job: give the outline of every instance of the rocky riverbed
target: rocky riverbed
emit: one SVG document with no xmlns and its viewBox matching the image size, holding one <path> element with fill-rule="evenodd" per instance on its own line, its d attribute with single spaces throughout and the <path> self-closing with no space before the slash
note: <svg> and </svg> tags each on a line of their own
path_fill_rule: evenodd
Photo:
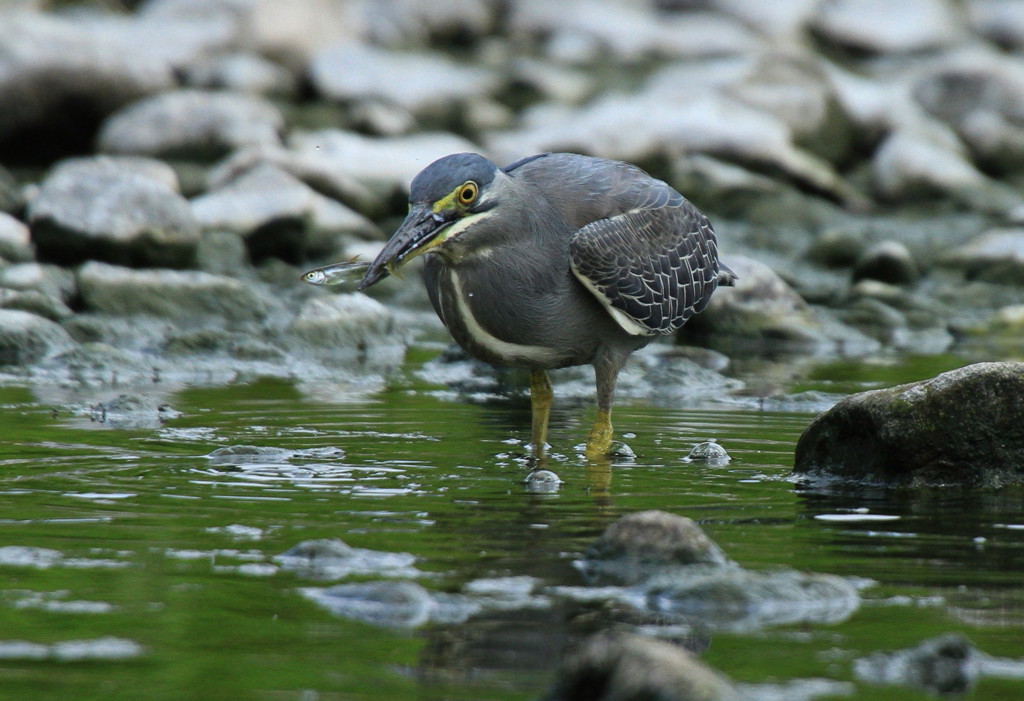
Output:
<svg viewBox="0 0 1024 701">
<path fill-rule="evenodd" d="M 0 5 L 0 383 L 29 385 L 39 400 L 114 428 L 153 428 L 177 413 L 166 401 L 179 388 L 282 377 L 310 395 L 340 401 L 381 391 L 414 349 L 437 355 L 415 372 L 463 401 L 522 393 L 522 377 L 487 367 L 453 351 L 417 280 L 388 280 L 366 296 L 349 286 L 318 288 L 301 283 L 301 273 L 320 264 L 374 255 L 405 213 L 408 183 L 423 166 L 448 153 L 476 150 L 503 164 L 540 151 L 571 151 L 632 161 L 676 187 L 712 218 L 723 259 L 740 277 L 674 337 L 638 353 L 621 375 L 619 395 L 674 407 L 710 402 L 747 408 L 828 409 L 796 446 L 798 473 L 915 486 L 951 482 L 990 486 L 1020 480 L 1020 363 L 999 363 L 856 397 L 798 391 L 815 365 L 847 357 L 894 363 L 911 355 L 950 354 L 956 362 L 1020 360 L 1024 342 L 1024 4 L 998 0 L 776 0 L 459 0 L 442 4 L 425 0 L 155 0 L 61 4 L 18 0 Z M 860 604 L 856 582 L 824 573 L 743 570 L 687 520 L 654 523 L 695 548 L 685 553 L 653 548 L 650 534 L 626 517 L 580 560 L 581 585 L 545 592 L 530 578 L 484 578 L 440 597 L 411 580 L 420 574 L 411 555 L 354 548 L 332 539 L 305 541 L 259 571 L 293 570 L 313 580 L 376 575 L 393 579 L 304 588 L 305 597 L 341 616 L 401 629 L 464 619 L 480 611 L 543 608 L 555 600 L 603 608 L 601 622 L 690 626 L 695 617 L 734 634 L 783 623 L 844 621 Z M 579 681 L 643 663 L 693 667 L 672 689 L 704 688 L 704 698 L 809 698 L 843 689 L 746 691 L 668 644 L 601 634 L 569 655 L 550 698 L 580 698 Z M 939 669 L 959 687 L 973 683 L 981 656 L 963 640 L 939 641 L 866 659 L 856 667 L 862 680 L 940 690 L 921 669 Z M 590 401 L 593 390 L 589 367 L 556 373 L 556 397 Z M 246 446 L 210 456 L 212 464 L 242 465 L 253 456 Z M 549 472 L 535 491 L 557 492 L 561 479 Z M 995 472 L 962 475 L 980 456 Z M 641 680 L 626 678 L 629 693 L 645 693 Z"/>
<path fill-rule="evenodd" d="M 79 392 L 241 381 L 268 374 L 357 393 L 377 390 L 412 342 L 447 342 L 417 283 L 388 282 L 371 296 L 302 286 L 298 274 L 317 264 L 373 253 L 401 217 L 410 177 L 434 158 L 460 150 L 480 151 L 501 162 L 544 150 L 568 150 L 630 160 L 672 183 L 713 218 L 724 258 L 741 275 L 738 287 L 718 291 L 709 309 L 681 330 L 678 342 L 708 350 L 680 354 L 670 343 L 653 348 L 624 375 L 622 393 L 647 396 L 657 387 L 664 400 L 785 395 L 805 363 L 775 364 L 768 380 L 763 365 L 744 379 L 735 361 L 786 353 L 805 358 L 955 351 L 983 360 L 1018 355 L 1024 322 L 1024 202 L 1019 189 L 1024 158 L 1024 13 L 1011 2 L 922 0 L 894 5 L 871 2 L 629 2 L 459 2 L 300 0 L 283 9 L 276 4 L 150 0 L 121 11 L 89 3 L 59 11 L 37 1 L 0 7 L 0 104 L 8 105 L 0 119 L 0 340 L 1 379 Z M 456 386 L 494 387 L 488 370 L 460 364 L 447 374 Z M 585 393 L 586 382 L 570 371 L 561 377 L 562 393 Z"/>
</svg>

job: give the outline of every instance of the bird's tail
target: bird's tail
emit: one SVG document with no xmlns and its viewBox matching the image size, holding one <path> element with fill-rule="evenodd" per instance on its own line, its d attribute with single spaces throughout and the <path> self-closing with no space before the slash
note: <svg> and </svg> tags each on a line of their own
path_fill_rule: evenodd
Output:
<svg viewBox="0 0 1024 701">
<path fill-rule="evenodd" d="M 736 273 L 723 263 L 719 262 L 718 269 L 717 286 L 734 286 L 738 278 Z"/>
</svg>

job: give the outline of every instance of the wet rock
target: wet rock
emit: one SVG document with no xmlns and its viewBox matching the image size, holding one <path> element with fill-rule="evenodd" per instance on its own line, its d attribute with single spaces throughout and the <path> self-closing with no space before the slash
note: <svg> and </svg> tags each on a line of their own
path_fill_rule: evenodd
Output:
<svg viewBox="0 0 1024 701">
<path fill-rule="evenodd" d="M 647 610 L 668 616 L 670 620 L 719 630 L 744 631 L 760 630 L 766 627 L 802 623 L 837 623 L 845 620 L 859 609 L 860 596 L 856 587 L 846 579 L 833 575 L 786 570 L 759 572 L 731 568 L 717 571 L 692 571 L 685 574 L 667 574 L 655 576 L 645 584 Z"/>
<path fill-rule="evenodd" d="M 337 538 L 304 541 L 283 553 L 273 558 L 282 568 L 304 578 L 322 581 L 338 580 L 354 574 L 363 575 L 372 574 L 399 577 L 414 577 L 421 574 L 414 566 L 416 559 L 412 554 L 384 552 L 352 547 Z"/>
<path fill-rule="evenodd" d="M 341 584 L 325 589 L 308 588 L 300 590 L 306 597 L 326 608 L 335 615 L 348 619 L 390 628 L 417 628 L 430 620 L 435 603 L 429 591 L 416 583 L 405 581 L 377 581 L 354 584 Z"/>
<path fill-rule="evenodd" d="M 389 44 L 425 44 L 432 42 L 445 44 L 450 42 L 457 43 L 479 39 L 494 29 L 495 23 L 499 20 L 502 10 L 500 6 L 488 0 L 458 0 L 446 3 L 423 2 L 419 0 L 400 0 L 386 5 L 375 4 L 364 19 L 368 25 L 368 33 L 380 43 Z"/>
<path fill-rule="evenodd" d="M 268 301 L 258 292 L 256 287 L 233 278 L 195 271 L 155 270 L 134 270 L 91 261 L 79 269 L 78 280 L 83 304 L 87 310 L 108 314 L 125 315 L 141 314 L 185 321 L 196 321 L 211 315 L 236 323 L 257 322 L 265 318 L 269 308 Z"/>
<path fill-rule="evenodd" d="M 24 366 L 40 362 L 72 347 L 74 343 L 67 331 L 53 321 L 29 312 L 12 309 L 0 309 L 0 365 Z"/>
<path fill-rule="evenodd" d="M 294 262 L 337 252 L 339 235 L 374 237 L 378 231 L 371 221 L 340 203 L 323 196 L 292 175 L 270 164 L 261 164 L 221 188 L 192 200 L 192 213 L 205 230 L 220 230 L 238 233 L 245 239 L 252 260 L 258 261 L 271 255 Z"/>
<path fill-rule="evenodd" d="M 151 395 L 121 394 L 114 399 L 96 404 L 90 408 L 92 420 L 112 428 L 134 430 L 160 428 L 168 420 L 181 415 L 160 398 Z"/>
<path fill-rule="evenodd" d="M 1024 165 L 1024 126 L 1020 123 L 1024 110 L 1024 62 L 997 53 L 974 50 L 959 52 L 945 60 L 940 60 L 909 88 L 914 100 L 929 114 L 953 129 L 968 148 L 974 160 L 987 171 L 1003 172 L 1018 170 Z"/>
<path fill-rule="evenodd" d="M 72 315 L 73 311 L 60 300 L 38 291 L 34 290 L 16 291 L 0 287 L 0 308 L 21 310 L 32 313 L 50 320 L 58 322 Z"/>
<path fill-rule="evenodd" d="M 345 42 L 331 46 L 314 56 L 309 66 L 310 76 L 315 88 L 326 98 L 339 101 L 352 101 L 367 98 L 375 98 L 396 104 L 415 113 L 441 113 L 468 98 L 493 92 L 497 86 L 497 79 L 486 70 L 473 65 L 458 64 L 441 55 L 429 54 L 401 54 L 369 46 Z"/>
<path fill-rule="evenodd" d="M 167 184 L 167 166 L 149 161 L 97 158 L 70 159 L 57 167 L 48 175 L 28 209 L 28 217 L 40 259 L 67 265 L 94 259 L 123 264 L 181 267 L 191 262 L 199 235 L 199 229 L 186 200 Z"/>
<path fill-rule="evenodd" d="M 0 259 L 15 262 L 27 262 L 34 259 L 34 251 L 31 241 L 28 227 L 18 220 L 2 211 L 0 206 Z"/>
<path fill-rule="evenodd" d="M 930 305 L 908 305 L 903 289 L 872 280 L 862 280 L 851 288 L 851 298 L 838 313 L 843 322 L 852 326 L 886 346 L 901 350 L 927 354 L 943 352 L 953 345 L 955 337 L 949 332 L 946 314 Z"/>
<path fill-rule="evenodd" d="M 141 386 L 159 381 L 160 373 L 154 365 L 160 362 L 139 352 L 117 348 L 106 343 L 85 340 L 75 347 L 57 355 L 38 366 L 35 378 L 39 383 L 54 386 L 82 388 L 97 387 Z M 70 326 L 69 331 L 74 338 L 74 327 Z M 153 415 L 147 415 L 147 421 L 151 420 Z"/>
<path fill-rule="evenodd" d="M 673 161 L 671 183 L 677 190 L 683 193 L 693 202 L 698 202 L 702 208 L 727 216 L 737 215 L 745 216 L 752 204 L 763 199 L 774 199 L 785 187 L 776 180 L 720 159 L 700 154 L 689 154 Z"/>
<path fill-rule="evenodd" d="M 32 262 L 11 265 L 6 267 L 0 266 L 0 288 L 10 291 L 37 291 L 60 300 L 64 301 L 70 298 L 76 289 L 73 273 L 57 266 Z"/>
<path fill-rule="evenodd" d="M 633 162 L 654 162 L 675 157 L 680 153 L 701 153 L 744 165 L 778 172 L 809 189 L 826 193 L 837 200 L 859 203 L 862 199 L 828 163 L 794 144 L 794 133 L 782 120 L 713 89 L 693 89 L 694 68 L 668 67 L 653 76 L 644 91 L 629 94 L 607 93 L 579 109 L 558 105 L 540 105 L 526 110 L 518 130 L 492 133 L 486 141 L 488 149 L 501 160 L 509 161 L 526 153 L 553 151 L 581 152 Z"/>
<path fill-rule="evenodd" d="M 269 162 L 289 172 L 319 191 L 350 206 L 366 216 L 377 216 L 390 209 L 390 204 L 398 193 L 404 196 L 413 177 L 427 164 L 441 157 L 452 153 L 479 150 L 472 142 L 451 134 L 438 132 L 395 137 L 373 137 L 337 129 L 294 133 L 289 137 L 287 149 L 269 146 L 241 149 L 211 172 L 211 182 L 215 188 L 260 163 Z"/>
<path fill-rule="evenodd" d="M 349 293 L 326 297 L 320 296 L 309 299 L 304 302 L 288 331 L 308 348 L 319 354 L 335 355 L 359 362 L 388 365 L 400 362 L 404 354 L 404 343 L 397 337 L 392 314 L 384 305 L 361 293 Z"/>
<path fill-rule="evenodd" d="M 181 332 L 169 332 L 163 349 L 166 354 L 175 356 L 223 354 L 238 360 L 254 360 L 281 361 L 286 358 L 283 350 L 246 333 L 232 332 L 217 328 L 205 328 L 196 330 L 188 330 Z"/>
<path fill-rule="evenodd" d="M 699 462 L 711 465 L 725 465 L 731 462 L 731 457 L 723 446 L 719 444 L 713 439 L 695 445 L 683 461 L 690 462 Z"/>
<path fill-rule="evenodd" d="M 100 115 L 105 115 L 133 99 L 170 88 L 174 85 L 173 66 L 153 48 L 152 37 L 131 36 L 131 23 L 108 15 L 91 22 L 67 16 L 62 17 L 6 8 L 0 22 L 0 46 L 5 47 L 0 62 L 0 103 L 19 107 L 5 110 L 0 117 L 0 153 L 26 160 L 32 157 L 23 143 L 30 142 L 36 158 L 52 157 L 72 149 L 79 150 L 90 143 Z"/>
<path fill-rule="evenodd" d="M 860 255 L 853 266 L 852 276 L 854 281 L 865 279 L 870 279 L 896 285 L 907 285 L 915 283 L 919 277 L 918 265 L 908 248 L 899 241 L 883 241 L 871 246 Z"/>
<path fill-rule="evenodd" d="M 231 231 L 213 230 L 202 231 L 196 250 L 196 267 L 204 272 L 241 278 L 251 271 L 251 265 L 246 242 L 240 234 Z"/>
<path fill-rule="evenodd" d="M 862 236 L 857 234 L 842 227 L 831 227 L 821 232 L 815 237 L 806 253 L 808 259 L 829 268 L 837 268 L 852 267 L 865 250 L 865 243 Z"/>
<path fill-rule="evenodd" d="M 652 699 L 663 701 L 729 701 L 741 698 L 727 678 L 698 660 L 687 650 L 667 642 L 639 636 L 620 633 L 601 633 L 587 639 L 567 653 L 559 668 L 557 679 L 544 697 L 545 701 L 641 701 Z"/>
<path fill-rule="evenodd" d="M 816 418 L 801 435 L 796 447 L 794 474 L 878 483 L 919 485 L 942 484 L 993 486 L 1024 481 L 1024 363 L 1016 362 L 976 363 L 923 381 L 850 395 Z"/>
<path fill-rule="evenodd" d="M 1024 284 L 1024 229 L 997 229 L 989 231 L 957 248 L 940 254 L 938 263 L 961 270 L 968 278 L 1010 284 Z"/>
<path fill-rule="evenodd" d="M 765 264 L 743 256 L 731 255 L 726 262 L 739 275 L 735 287 L 719 288 L 704 311 L 687 322 L 676 336 L 682 342 L 694 342 L 725 350 L 765 351 L 774 350 L 817 353 L 842 351 L 851 354 L 877 350 L 878 343 L 821 312 L 811 308 L 795 290 Z"/>
<path fill-rule="evenodd" d="M 887 136 L 875 153 L 872 164 L 875 185 L 881 197 L 895 201 L 922 199 L 947 198 L 978 210 L 1000 214 L 1011 212 L 1022 204 L 1020 195 L 1007 186 L 987 177 L 972 164 L 964 146 L 947 127 L 932 123 L 916 129 L 902 128 Z"/>
<path fill-rule="evenodd" d="M 772 51 L 757 56 L 739 79 L 728 83 L 724 88 L 727 93 L 746 104 L 776 116 L 790 128 L 795 143 L 822 157 L 831 163 L 843 162 L 849 155 L 854 134 L 851 121 L 845 112 L 827 73 L 812 55 L 800 52 Z"/>
<path fill-rule="evenodd" d="M 1014 0 L 971 0 L 967 5 L 968 17 L 974 30 L 986 38 L 1005 48 L 1011 49 L 1024 47 L 1024 6 Z"/>
<path fill-rule="evenodd" d="M 207 90 L 222 90 L 260 95 L 288 97 L 294 96 L 297 90 L 297 81 L 294 75 L 284 67 L 265 58 L 250 53 L 229 53 L 212 56 L 203 56 L 183 69 L 182 74 L 185 84 L 193 88 Z"/>
<path fill-rule="evenodd" d="M 564 482 L 559 478 L 557 474 L 549 470 L 542 469 L 531 471 L 523 481 L 527 492 L 542 494 L 558 492 L 561 486 Z"/>
<path fill-rule="evenodd" d="M 529 0 L 513 4 L 509 22 L 512 35 L 546 37 L 558 44 L 553 52 L 556 56 L 577 58 L 584 62 L 592 60 L 598 55 L 611 55 L 618 61 L 633 62 L 654 58 L 724 56 L 741 54 L 760 44 L 759 38 L 748 28 L 734 18 L 710 12 L 695 12 L 684 15 L 658 14 L 651 5 L 625 2 L 603 2 L 599 0 L 572 0 L 556 5 L 540 0 Z"/>
<path fill-rule="evenodd" d="M 895 53 L 909 53 L 942 47 L 951 44 L 962 35 L 963 29 L 950 3 L 943 0 L 908 0 L 898 3 L 891 3 L 884 0 L 836 0 L 818 5 L 818 13 L 812 22 L 813 29 L 830 42 L 859 51 L 882 54 Z"/>
<path fill-rule="evenodd" d="M 611 524 L 597 541 L 588 548 L 578 565 L 586 578 L 593 583 L 610 582 L 624 584 L 635 583 L 665 568 L 698 564 L 723 568 L 731 563 L 715 543 L 708 538 L 696 523 L 689 518 L 660 511 L 645 511 L 628 515 Z"/>
<path fill-rule="evenodd" d="M 854 673 L 859 680 L 875 684 L 905 686 L 924 690 L 932 694 L 945 695 L 958 695 L 966 693 L 973 687 L 979 675 L 978 652 L 967 638 L 961 634 L 952 633 L 927 640 L 914 647 L 889 653 L 879 652 L 857 660 L 854 665 Z"/>
<path fill-rule="evenodd" d="M 255 96 L 201 90 L 179 90 L 158 95 L 130 104 L 107 119 L 98 135 L 98 149 L 106 153 L 143 155 L 159 157 L 180 157 L 207 160 L 222 156 L 240 147 L 278 143 L 285 124 L 282 115 L 272 104 Z"/>
<path fill-rule="evenodd" d="M 328 44 L 345 38 L 354 39 L 361 35 L 364 25 L 355 3 L 341 3 L 330 0 L 294 0 L 286 6 L 272 0 L 253 0 L 241 3 L 230 0 L 147 0 L 138 10 L 139 19 L 157 25 L 191 21 L 220 28 L 227 34 L 231 46 L 242 46 L 256 54 L 276 57 L 287 65 L 301 66 L 318 50 Z"/>
</svg>

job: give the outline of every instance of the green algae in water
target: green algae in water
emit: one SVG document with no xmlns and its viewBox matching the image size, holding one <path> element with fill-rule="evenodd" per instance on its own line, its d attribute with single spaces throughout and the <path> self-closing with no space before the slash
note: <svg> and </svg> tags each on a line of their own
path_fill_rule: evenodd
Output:
<svg viewBox="0 0 1024 701">
<path fill-rule="evenodd" d="M 672 410 L 632 402 L 617 408 L 617 424 L 638 456 L 607 469 L 585 463 L 573 451 L 590 418 L 590 408 L 564 408 L 553 416 L 551 468 L 563 482 L 556 493 L 533 494 L 524 487 L 529 409 L 525 400 L 484 403 L 439 400 L 415 385 L 401 385 L 359 402 L 329 404 L 308 399 L 286 382 L 264 382 L 251 385 L 180 391 L 169 402 L 182 414 L 157 429 L 111 430 L 40 404 L 24 389 L 0 389 L 4 431 L 0 451 L 0 547 L 34 548 L 40 559 L 0 564 L 0 642 L 24 641 L 41 646 L 114 637 L 138 645 L 138 656 L 71 662 L 13 656 L 0 660 L 6 696 L 22 699 L 135 699 L 321 698 L 534 699 L 543 693 L 574 623 L 568 608 L 492 613 L 454 625 L 433 624 L 414 631 L 393 630 L 338 618 L 299 594 L 302 587 L 325 586 L 276 567 L 274 557 L 305 540 L 339 539 L 356 548 L 415 555 L 418 585 L 443 595 L 481 577 L 530 576 L 545 585 L 581 585 L 573 560 L 614 518 L 643 509 L 659 508 L 694 518 L 734 561 L 749 569 L 789 568 L 873 579 L 860 610 L 840 624 L 784 626 L 753 634 L 709 633 L 703 659 L 738 681 L 756 683 L 814 677 L 853 681 L 853 661 L 872 652 L 906 647 L 938 634 L 960 631 L 991 656 L 1024 658 L 1024 598 L 1019 579 L 1024 566 L 1024 494 L 1020 490 L 827 493 L 801 491 L 787 479 L 795 441 L 812 415 L 724 408 Z M 734 458 L 726 466 L 683 462 L 692 445 L 715 438 Z M 982 680 L 973 698 L 1020 698 L 1024 681 Z M 855 683 L 857 699 L 925 699 L 923 692 Z M 216 449 L 234 445 L 270 448 L 261 460 L 232 462 L 210 459 Z M 858 369 L 858 381 L 872 382 L 871 367 Z M 375 575 L 353 575 L 343 582 L 371 581 Z"/>
</svg>

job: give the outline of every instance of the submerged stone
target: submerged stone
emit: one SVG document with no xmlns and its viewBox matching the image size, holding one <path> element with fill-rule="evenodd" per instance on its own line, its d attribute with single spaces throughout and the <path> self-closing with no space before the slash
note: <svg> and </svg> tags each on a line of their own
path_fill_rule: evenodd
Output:
<svg viewBox="0 0 1024 701">
<path fill-rule="evenodd" d="M 1024 481 L 1024 362 L 996 362 L 971 365 L 918 382 L 850 395 L 819 416 L 805 429 L 796 446 L 794 474 L 891 484 L 993 486 Z"/>
<path fill-rule="evenodd" d="M 337 580 L 353 574 L 381 574 L 400 577 L 414 577 L 421 574 L 414 566 L 417 557 L 408 553 L 392 553 L 352 547 L 338 539 L 316 539 L 302 542 L 283 553 L 272 558 L 284 569 L 291 571 L 302 577 L 317 580 Z"/>
<path fill-rule="evenodd" d="M 683 575 L 675 573 L 658 576 L 646 583 L 646 608 L 650 611 L 667 615 L 695 626 L 736 631 L 758 630 L 765 627 L 798 623 L 837 623 L 847 619 L 860 607 L 860 597 L 856 587 L 849 580 L 834 575 L 784 570 L 763 572 L 726 568 L 716 570 L 690 571 Z"/>
<path fill-rule="evenodd" d="M 545 701 L 639 701 L 643 700 L 674 701 L 728 701 L 740 698 L 731 681 L 693 656 L 690 652 L 672 643 L 624 633 L 602 633 L 590 637 L 568 652 L 559 669 L 557 680 L 544 697 Z"/>
<path fill-rule="evenodd" d="M 964 694 L 974 686 L 978 676 L 978 652 L 967 638 L 961 634 L 952 633 L 927 640 L 914 647 L 889 653 L 877 652 L 854 663 L 854 671 L 857 678 L 875 684 L 906 686 L 921 689 L 935 695 Z"/>
<path fill-rule="evenodd" d="M 684 460 L 688 462 L 702 462 L 712 465 L 724 465 L 730 462 L 731 458 L 725 448 L 719 444 L 713 439 L 694 445 L 690 452 Z"/>
<path fill-rule="evenodd" d="M 590 583 L 609 583 L 632 584 L 669 567 L 698 564 L 719 567 L 729 565 L 729 560 L 721 550 L 700 528 L 692 519 L 660 511 L 651 510 L 628 515 L 611 524 L 597 541 L 588 548 L 578 566 Z"/>
</svg>

